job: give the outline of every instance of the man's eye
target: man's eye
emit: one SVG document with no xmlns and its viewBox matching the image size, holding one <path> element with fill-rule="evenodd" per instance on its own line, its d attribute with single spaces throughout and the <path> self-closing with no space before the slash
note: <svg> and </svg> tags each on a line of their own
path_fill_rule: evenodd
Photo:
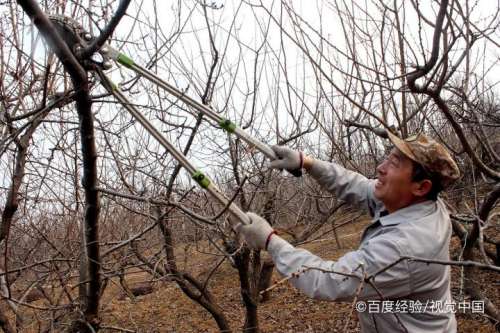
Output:
<svg viewBox="0 0 500 333">
<path fill-rule="evenodd" d="M 391 165 L 396 166 L 397 168 L 398 164 L 398 161 L 396 159 L 392 158 L 390 159 L 389 160 Z"/>
</svg>

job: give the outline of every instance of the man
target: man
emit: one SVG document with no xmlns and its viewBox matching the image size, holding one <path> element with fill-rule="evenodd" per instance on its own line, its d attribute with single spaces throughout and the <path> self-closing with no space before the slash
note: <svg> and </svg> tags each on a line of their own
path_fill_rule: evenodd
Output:
<svg viewBox="0 0 500 333">
<path fill-rule="evenodd" d="M 252 223 L 238 226 L 237 230 L 252 248 L 268 250 L 279 273 L 289 276 L 305 267 L 314 267 L 289 280 L 293 285 L 312 298 L 342 301 L 352 301 L 356 296 L 358 301 L 366 301 L 367 308 L 359 307 L 358 315 L 362 332 L 421 332 L 429 333 L 456 332 L 456 320 L 450 305 L 452 301 L 450 290 L 450 270 L 448 266 L 405 260 L 390 266 L 403 256 L 442 260 L 449 260 L 449 244 L 452 231 L 448 212 L 442 200 L 436 195 L 460 176 L 458 167 L 444 147 L 435 141 L 423 135 L 403 140 L 389 133 L 389 138 L 395 146 L 388 157 L 377 167 L 377 180 L 371 180 L 335 164 L 312 159 L 299 152 L 280 146 L 273 147 L 279 159 L 271 162 L 273 168 L 292 170 L 303 168 L 326 189 L 352 204 L 365 207 L 373 218 L 372 222 L 364 231 L 359 249 L 348 253 L 335 262 L 323 260 L 305 250 L 296 248 L 275 234 L 272 228 L 264 219 L 253 213 L 248 213 Z M 359 287 L 364 278 L 371 276 L 371 280 L 364 282 L 361 291 Z"/>
</svg>

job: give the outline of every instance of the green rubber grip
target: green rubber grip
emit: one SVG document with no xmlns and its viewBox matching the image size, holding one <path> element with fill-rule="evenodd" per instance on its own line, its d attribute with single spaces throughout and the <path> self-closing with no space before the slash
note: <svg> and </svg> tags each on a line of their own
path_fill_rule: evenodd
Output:
<svg viewBox="0 0 500 333">
<path fill-rule="evenodd" d="M 134 61 L 130 58 L 124 54 L 120 53 L 117 59 L 118 62 L 123 65 L 127 67 L 128 68 L 132 68 L 133 64 L 134 66 Z"/>
<path fill-rule="evenodd" d="M 219 123 L 220 126 L 225 130 L 230 133 L 234 133 L 235 129 L 236 129 L 236 125 L 234 123 L 227 119 L 222 119 Z"/>
<path fill-rule="evenodd" d="M 109 82 L 109 83 L 113 91 L 117 91 L 119 89 L 118 87 L 114 82 L 110 81 Z"/>
<path fill-rule="evenodd" d="M 210 185 L 210 179 L 204 175 L 201 171 L 197 170 L 192 176 L 192 177 L 200 186 L 201 187 L 205 189 Z"/>
</svg>

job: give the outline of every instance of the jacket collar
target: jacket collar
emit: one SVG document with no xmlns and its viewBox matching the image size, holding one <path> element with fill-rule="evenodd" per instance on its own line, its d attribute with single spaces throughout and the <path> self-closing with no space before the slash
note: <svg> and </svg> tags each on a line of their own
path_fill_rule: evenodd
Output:
<svg viewBox="0 0 500 333">
<path fill-rule="evenodd" d="M 402 208 L 390 214 L 388 214 L 384 206 L 377 213 L 374 217 L 374 220 L 379 220 L 382 226 L 395 225 L 407 221 L 411 221 L 428 215 L 435 211 L 436 207 L 436 202 L 431 200 L 428 200 Z"/>
</svg>

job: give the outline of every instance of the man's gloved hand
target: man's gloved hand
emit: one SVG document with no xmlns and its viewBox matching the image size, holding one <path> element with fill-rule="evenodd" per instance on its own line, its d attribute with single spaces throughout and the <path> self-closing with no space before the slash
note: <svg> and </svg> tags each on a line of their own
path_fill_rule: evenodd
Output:
<svg viewBox="0 0 500 333">
<path fill-rule="evenodd" d="M 249 225 L 239 224 L 235 229 L 238 233 L 242 235 L 249 246 L 253 249 L 257 250 L 262 249 L 267 250 L 266 248 L 270 239 L 271 235 L 276 233 L 274 230 L 265 219 L 254 213 L 248 211 L 247 215 L 252 223 L 248 224 Z"/>
<path fill-rule="evenodd" d="M 280 169 L 284 169 L 290 171 L 294 171 L 303 169 L 304 164 L 304 157 L 302 152 L 294 150 L 284 146 L 278 146 L 276 145 L 271 147 L 273 151 L 274 151 L 278 158 L 270 162 L 270 168 Z"/>
</svg>

